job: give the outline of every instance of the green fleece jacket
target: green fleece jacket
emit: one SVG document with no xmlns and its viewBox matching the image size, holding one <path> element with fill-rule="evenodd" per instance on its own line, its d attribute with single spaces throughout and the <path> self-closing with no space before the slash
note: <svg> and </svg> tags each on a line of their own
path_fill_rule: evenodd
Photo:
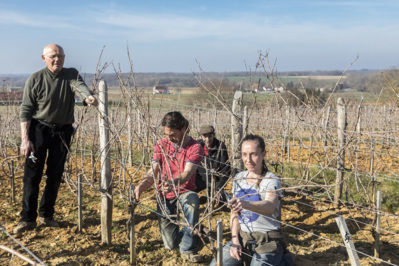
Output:
<svg viewBox="0 0 399 266">
<path fill-rule="evenodd" d="M 92 94 L 75 68 L 63 68 L 60 73 L 56 74 L 52 73 L 47 67 L 31 75 L 25 84 L 22 103 L 20 110 L 20 118 L 21 122 L 29 121 L 32 119 L 42 120 L 48 123 L 65 124 L 72 124 L 74 121 L 74 115 L 75 93 L 83 100 Z"/>
</svg>

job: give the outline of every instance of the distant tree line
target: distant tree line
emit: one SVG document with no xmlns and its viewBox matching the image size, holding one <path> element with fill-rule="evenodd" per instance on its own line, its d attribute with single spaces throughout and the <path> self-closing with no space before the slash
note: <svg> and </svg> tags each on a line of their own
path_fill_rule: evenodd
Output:
<svg viewBox="0 0 399 266">
<path fill-rule="evenodd" d="M 358 70 L 345 73 L 346 78 L 342 80 L 341 84 L 339 88 L 351 88 L 357 91 L 364 91 L 374 93 L 378 93 L 388 80 L 398 80 L 399 70 L 393 69 L 384 71 L 366 70 Z M 272 87 L 270 79 L 265 73 L 233 72 L 206 72 L 201 74 L 208 80 L 224 80 L 227 87 L 234 88 L 251 90 L 260 87 Z M 200 85 L 193 73 L 180 73 L 167 72 L 163 73 L 135 73 L 136 87 L 152 87 L 156 85 L 162 85 L 174 88 L 189 87 L 199 87 Z M 292 81 L 288 80 L 278 79 L 274 86 L 282 86 L 289 90 L 299 90 L 321 88 L 331 88 L 335 86 L 335 82 L 326 80 L 317 80 L 309 78 L 298 81 L 299 80 Z M 4 75 L 0 74 L 0 87 L 23 87 L 26 80 L 30 74 L 12 75 Z M 301 71 L 279 72 L 277 78 L 284 76 L 315 76 L 342 75 L 342 72 L 337 70 L 329 71 L 319 71 Z M 105 80 L 110 88 L 119 86 L 115 73 L 105 73 L 101 78 Z M 95 74 L 82 73 L 82 77 L 85 79 L 86 83 L 91 84 Z M 121 74 L 122 78 L 126 78 L 130 73 Z"/>
<path fill-rule="evenodd" d="M 399 69 L 390 69 L 392 70 L 378 71 L 369 73 L 359 72 L 352 72 L 347 75 L 346 81 L 350 87 L 357 91 L 361 91 L 365 92 L 376 93 L 376 94 L 380 93 L 381 89 L 385 88 L 389 86 L 397 87 L 399 80 Z"/>
</svg>

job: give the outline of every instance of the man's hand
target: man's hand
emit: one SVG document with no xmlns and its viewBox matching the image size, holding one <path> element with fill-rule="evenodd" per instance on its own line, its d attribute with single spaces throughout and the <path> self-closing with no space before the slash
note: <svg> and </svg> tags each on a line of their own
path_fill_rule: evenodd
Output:
<svg viewBox="0 0 399 266">
<path fill-rule="evenodd" d="M 24 156 L 26 156 L 31 152 L 35 152 L 33 144 L 29 139 L 29 134 L 28 134 L 31 122 L 32 121 L 24 121 L 26 122 L 21 122 L 20 127 L 21 125 L 21 137 L 20 154 Z"/>
<path fill-rule="evenodd" d="M 85 103 L 89 106 L 97 106 L 98 104 L 98 103 L 97 99 L 93 96 L 89 96 L 85 99 Z"/>
<path fill-rule="evenodd" d="M 173 186 L 172 181 L 168 180 L 166 182 L 166 180 L 162 182 L 161 186 L 163 186 L 163 188 L 161 188 L 161 192 L 162 190 L 165 194 L 171 192 L 173 190 Z"/>
<path fill-rule="evenodd" d="M 138 202 L 140 198 L 140 196 L 144 190 L 144 188 L 141 184 L 137 186 L 134 191 L 135 198 Z"/>
<path fill-rule="evenodd" d="M 145 174 L 144 179 L 139 185 L 135 187 L 134 194 L 137 201 L 141 200 L 140 199 L 141 194 L 149 188 L 153 183 L 153 169 L 155 172 L 155 176 L 158 174 L 159 170 L 159 165 L 156 161 L 153 165 L 152 169 L 151 169 Z"/>
<path fill-rule="evenodd" d="M 34 152 L 34 149 L 33 144 L 29 139 L 25 138 L 23 138 L 20 147 L 20 154 L 24 156 L 27 156 L 31 151 Z"/>
</svg>

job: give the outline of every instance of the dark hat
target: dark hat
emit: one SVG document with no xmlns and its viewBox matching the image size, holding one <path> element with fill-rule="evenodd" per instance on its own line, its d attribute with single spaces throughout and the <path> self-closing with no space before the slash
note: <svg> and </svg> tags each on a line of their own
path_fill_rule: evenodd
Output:
<svg viewBox="0 0 399 266">
<path fill-rule="evenodd" d="M 209 125 L 204 125 L 200 127 L 200 134 L 202 135 L 214 133 L 214 131 L 215 131 L 213 126 Z"/>
</svg>

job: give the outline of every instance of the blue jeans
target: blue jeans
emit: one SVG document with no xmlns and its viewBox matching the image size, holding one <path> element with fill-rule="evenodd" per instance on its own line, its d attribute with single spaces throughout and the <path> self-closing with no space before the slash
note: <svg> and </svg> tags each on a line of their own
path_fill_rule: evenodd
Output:
<svg viewBox="0 0 399 266">
<path fill-rule="evenodd" d="M 178 217 L 172 217 L 172 222 L 168 219 L 160 215 L 158 215 L 159 226 L 165 248 L 172 250 L 177 248 L 179 245 L 181 253 L 196 253 L 199 249 L 199 240 L 196 235 L 192 234 L 192 230 L 188 227 L 184 227 L 180 231 L 179 226 L 173 223 Z M 183 207 L 183 214 L 179 211 L 180 219 L 184 224 L 187 218 L 188 223 L 193 227 L 198 223 L 199 215 L 199 199 L 197 193 L 191 191 L 182 194 L 175 199 L 163 201 L 161 203 L 168 215 L 177 215 L 177 208 Z M 159 214 L 163 214 L 159 202 L 157 208 Z M 179 199 L 181 205 L 177 203 Z"/>
<path fill-rule="evenodd" d="M 230 266 L 238 266 L 244 265 L 244 261 L 245 261 L 252 266 L 275 265 L 293 265 L 290 258 L 289 254 L 284 255 L 284 251 L 282 245 L 278 242 L 278 248 L 276 252 L 272 253 L 268 253 L 258 254 L 255 250 L 255 244 L 250 244 L 248 249 L 242 248 L 241 260 L 237 260 L 230 255 L 230 248 L 233 242 L 229 241 L 223 248 L 223 265 Z M 217 265 L 214 258 L 210 265 Z M 288 256 L 287 262 L 283 257 Z"/>
</svg>

